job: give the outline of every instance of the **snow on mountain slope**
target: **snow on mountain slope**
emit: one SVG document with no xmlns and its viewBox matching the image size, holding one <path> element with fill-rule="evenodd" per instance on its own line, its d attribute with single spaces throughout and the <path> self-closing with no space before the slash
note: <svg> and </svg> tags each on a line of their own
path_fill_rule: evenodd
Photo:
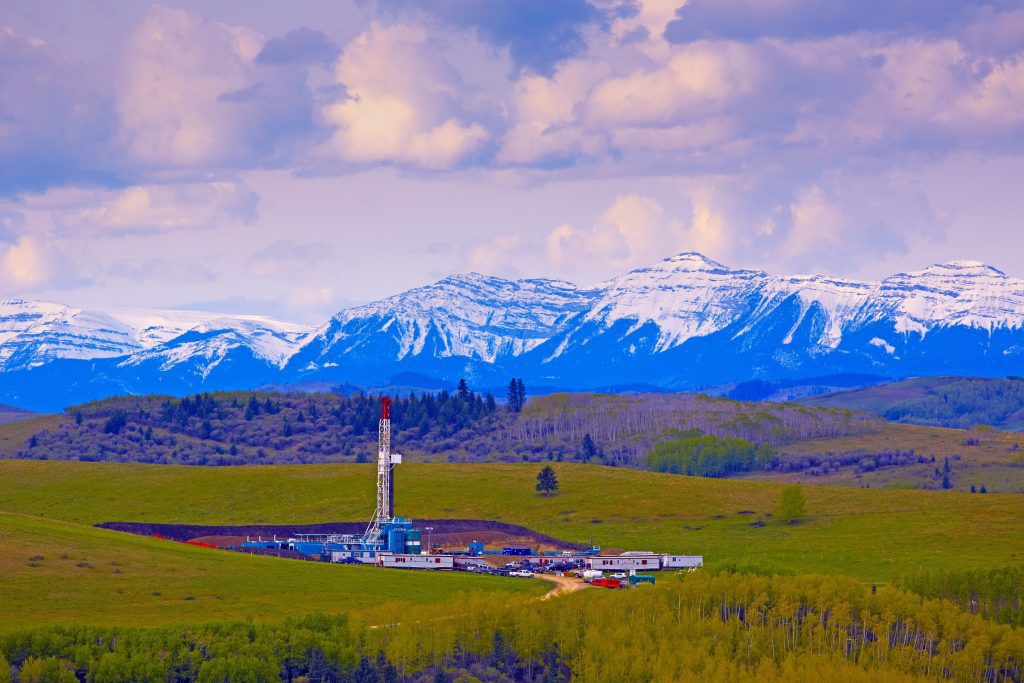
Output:
<svg viewBox="0 0 1024 683">
<path fill-rule="evenodd" d="M 625 275 L 606 281 L 597 287 L 599 295 L 582 321 L 608 327 L 621 320 L 632 321 L 631 331 L 647 323 L 655 323 L 661 332 L 654 352 L 673 347 L 692 337 L 703 336 L 722 329 L 735 322 L 752 308 L 753 301 L 767 276 L 763 272 L 747 270 L 732 270 L 699 254 L 683 253 L 646 268 L 637 269 Z"/>
<path fill-rule="evenodd" d="M 243 346 L 251 350 L 256 357 L 261 358 L 278 367 L 284 364 L 297 349 L 299 343 L 312 331 L 311 327 L 278 321 L 262 316 L 230 315 L 191 311 L 119 309 L 111 313 L 134 330 L 136 338 L 143 350 L 125 362 L 130 364 L 161 357 L 169 366 L 186 360 L 193 356 L 209 358 L 219 357 L 232 348 Z M 187 341 L 180 338 L 187 335 Z"/>
<path fill-rule="evenodd" d="M 188 311 L 152 311 L 133 309 L 117 309 L 107 312 L 89 311 L 51 302 L 10 300 L 0 302 L 0 370 L 9 371 L 38 367 L 59 359 L 85 360 L 126 357 L 125 363 L 142 362 L 157 356 L 164 356 L 168 367 L 191 356 L 208 358 L 221 356 L 232 347 L 247 347 L 256 356 L 275 366 L 281 366 L 295 350 L 310 328 L 256 316 L 227 316 L 216 313 Z M 205 343 L 176 344 L 175 340 L 190 332 L 202 333 L 207 339 Z"/>
<path fill-rule="evenodd" d="M 48 409 L 115 392 L 185 392 L 216 388 L 251 388 L 267 382 L 324 381 L 370 385 L 406 371 L 444 383 L 466 377 L 484 386 L 512 375 L 549 386 L 588 387 L 645 385 L 676 389 L 752 379 L 779 379 L 853 373 L 892 376 L 934 374 L 1024 375 L 1024 281 L 977 262 L 956 261 L 869 282 L 820 276 L 778 276 L 754 270 L 732 269 L 697 254 L 683 253 L 582 290 L 564 281 L 539 279 L 511 280 L 475 274 L 459 275 L 339 313 L 316 330 L 259 317 L 188 311 L 113 310 L 99 313 L 53 303 L 16 300 L 0 302 L 0 402 L 17 402 L 27 396 Z"/>
<path fill-rule="evenodd" d="M 999 270 L 976 261 L 955 261 L 949 263 L 933 265 L 923 270 L 891 276 L 879 283 L 880 295 L 894 302 L 894 316 L 897 332 L 915 332 L 923 335 L 934 328 L 957 326 L 990 330 L 1001 328 L 1020 328 L 1024 322 L 1024 280 L 1009 277 Z"/>
<path fill-rule="evenodd" d="M 585 310 L 592 296 L 567 282 L 541 279 L 513 281 L 473 273 L 452 276 L 430 285 L 418 288 L 369 304 L 342 311 L 312 336 L 309 343 L 316 350 L 303 357 L 304 369 L 338 364 L 343 359 L 385 339 L 393 361 L 428 352 L 440 357 L 465 357 L 491 363 L 501 357 L 522 355 L 543 342 L 569 318 Z"/>
<path fill-rule="evenodd" d="M 916 332 L 922 336 L 932 329 L 957 326 L 974 329 L 1021 328 L 1024 324 L 1024 280 L 1010 278 L 996 269 L 977 262 L 963 261 L 934 265 L 920 271 L 895 275 L 880 281 L 859 281 L 817 276 L 775 276 L 753 270 L 733 270 L 697 254 L 688 253 L 671 257 L 649 268 L 638 269 L 602 284 L 602 292 L 583 320 L 609 328 L 621 319 L 631 321 L 631 331 L 651 322 L 660 331 L 654 353 L 667 350 L 695 337 L 707 336 L 739 322 L 743 325 L 733 337 L 738 338 L 750 332 L 758 323 L 775 314 L 783 303 L 796 299 L 800 312 L 781 344 L 793 343 L 793 335 L 813 309 L 824 321 L 814 342 L 824 349 L 838 349 L 846 332 L 889 320 L 897 333 Z M 568 346 L 565 342 L 554 355 L 564 352 Z"/>
<path fill-rule="evenodd" d="M 57 303 L 20 300 L 0 301 L 0 370 L 26 369 L 39 366 L 61 358 L 83 359 L 117 357 L 133 352 L 140 347 L 132 329 L 119 320 L 103 313 L 83 310 Z"/>
</svg>

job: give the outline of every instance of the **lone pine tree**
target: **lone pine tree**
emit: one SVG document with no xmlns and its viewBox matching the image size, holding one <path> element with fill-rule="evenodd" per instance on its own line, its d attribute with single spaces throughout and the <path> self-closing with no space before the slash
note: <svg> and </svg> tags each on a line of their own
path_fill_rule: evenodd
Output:
<svg viewBox="0 0 1024 683">
<path fill-rule="evenodd" d="M 536 490 L 545 495 L 549 495 L 560 487 L 559 486 L 555 472 L 549 464 L 543 468 L 538 474 L 537 479 Z"/>
</svg>

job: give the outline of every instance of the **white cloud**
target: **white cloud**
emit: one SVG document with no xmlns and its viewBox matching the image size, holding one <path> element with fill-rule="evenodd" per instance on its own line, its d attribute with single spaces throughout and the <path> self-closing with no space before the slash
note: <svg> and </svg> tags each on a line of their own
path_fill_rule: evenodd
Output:
<svg viewBox="0 0 1024 683">
<path fill-rule="evenodd" d="M 647 264 L 680 250 L 686 243 L 686 230 L 681 221 L 668 215 L 658 200 L 635 194 L 618 196 L 608 209 L 603 212 L 592 226 L 582 229 L 566 224 L 558 226 L 547 235 L 545 243 L 548 256 L 556 266 L 586 272 L 595 264 L 621 270 Z"/>
<path fill-rule="evenodd" d="M 199 263 L 188 260 L 159 257 L 140 263 L 122 262 L 112 267 L 108 272 L 109 276 L 134 281 L 160 281 L 192 284 L 214 282 L 217 278 L 216 273 Z"/>
<path fill-rule="evenodd" d="M 325 106 L 321 116 L 335 130 L 326 148 L 330 153 L 350 162 L 361 163 L 387 162 L 430 169 L 449 169 L 478 151 L 490 136 L 483 119 L 488 103 L 464 82 L 458 71 L 445 59 L 440 44 L 432 39 L 424 27 L 412 25 L 386 26 L 375 24 L 345 47 L 335 69 L 336 80 L 347 89 L 347 99 Z"/>
<path fill-rule="evenodd" d="M 0 285 L 8 292 L 20 292 L 36 290 L 45 287 L 59 287 L 80 284 L 82 281 L 58 247 L 44 237 L 25 234 L 12 243 L 0 245 Z"/>
<path fill-rule="evenodd" d="M 29 195 L 16 205 L 29 215 L 35 215 L 35 225 L 53 226 L 57 232 L 68 235 L 137 234 L 192 229 L 202 229 L 253 220 L 259 198 L 243 183 L 226 181 L 200 184 L 150 185 L 133 186 L 122 190 L 55 189 L 38 195 Z"/>
<path fill-rule="evenodd" d="M 286 302 L 289 307 L 304 311 L 312 309 L 314 310 L 329 309 L 334 305 L 336 297 L 331 289 L 326 287 L 308 287 L 304 286 L 295 288 L 286 295 Z"/>
<path fill-rule="evenodd" d="M 516 84 L 512 95 L 511 104 L 514 123 L 504 137 L 498 156 L 499 163 L 514 164 L 532 164 L 550 159 L 563 159 L 583 157 L 594 157 L 606 151 L 607 145 L 604 134 L 586 131 L 576 124 L 576 109 L 584 100 L 591 87 L 609 74 L 609 67 L 606 63 L 581 59 L 567 62 L 550 78 L 537 75 L 524 75 Z"/>
<path fill-rule="evenodd" d="M 260 278 L 287 277 L 294 277 L 309 273 L 313 268 L 331 259 L 333 254 L 333 248 L 328 244 L 320 242 L 312 243 L 299 243 L 289 240 L 280 240 L 253 254 L 245 263 L 245 271 L 247 275 Z"/>
<path fill-rule="evenodd" d="M 262 66 L 255 61 L 264 43 L 263 37 L 253 29 L 202 19 L 187 12 L 156 6 L 150 10 L 132 38 L 125 56 L 124 76 L 117 88 L 116 106 L 121 122 L 120 138 L 133 162 L 156 168 L 217 168 L 260 165 L 275 156 L 277 140 L 309 124 L 308 97 L 304 67 Z"/>
</svg>

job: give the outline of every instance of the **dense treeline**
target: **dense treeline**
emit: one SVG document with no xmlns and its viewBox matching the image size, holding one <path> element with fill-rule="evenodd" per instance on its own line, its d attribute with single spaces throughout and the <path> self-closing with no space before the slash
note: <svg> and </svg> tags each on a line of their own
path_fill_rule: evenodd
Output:
<svg viewBox="0 0 1024 683">
<path fill-rule="evenodd" d="M 741 439 L 769 445 L 870 431 L 875 423 L 846 411 L 777 404 L 749 404 L 688 394 L 623 396 L 590 394 L 535 397 L 526 402 L 526 391 L 517 380 L 515 393 L 524 403 L 521 412 L 472 391 L 464 382 L 456 391 L 394 398 L 392 409 L 392 437 L 396 448 L 408 456 L 437 456 L 453 461 L 508 461 L 573 460 L 637 467 L 645 466 L 647 453 L 656 443 L 671 439 L 676 430 L 697 429 L 710 436 Z M 227 392 L 196 395 L 179 399 L 161 396 L 117 397 L 68 409 L 58 426 L 32 435 L 18 454 L 21 458 L 215 465 L 365 461 L 375 457 L 380 397 L 364 395 Z"/>
<path fill-rule="evenodd" d="M 656 445 L 647 456 L 648 467 L 653 471 L 693 476 L 722 477 L 732 474 L 767 468 L 775 458 L 775 450 L 769 445 L 759 445 L 747 440 L 734 437 L 719 437 L 701 434 L 698 430 L 671 433 L 672 438 Z"/>
<path fill-rule="evenodd" d="M 657 585 L 622 591 L 588 590 L 554 600 L 509 604 L 488 595 L 471 596 L 450 605 L 383 608 L 372 627 L 341 616 L 313 616 L 276 625 L 240 624 L 156 629 L 50 628 L 0 637 L 0 650 L 23 681 L 273 681 L 566 681 L 675 681 L 798 680 L 897 681 L 940 678 L 957 681 L 1020 681 L 1024 670 L 1024 632 L 966 613 L 952 604 L 884 585 L 875 591 L 852 579 L 816 575 L 794 576 L 697 572 L 687 576 L 659 575 Z"/>
<path fill-rule="evenodd" d="M 967 428 L 978 425 L 988 425 L 1014 429 L 1024 429 L 1024 380 L 1018 378 L 1000 379 L 978 378 L 946 378 L 930 386 L 925 396 L 894 403 L 881 413 L 886 419 L 917 424 L 962 428 Z"/>
<path fill-rule="evenodd" d="M 1009 566 L 973 571 L 951 572 L 924 572 L 899 579 L 897 584 L 924 596 L 951 600 L 967 611 L 1001 623 L 1024 627 L 1024 566 Z"/>
<path fill-rule="evenodd" d="M 201 394 L 180 399 L 158 396 L 112 398 L 70 409 L 59 428 L 43 431 L 31 437 L 18 457 L 96 461 L 130 461 L 211 465 L 293 462 L 365 461 L 376 456 L 376 436 L 380 411 L 380 397 L 367 395 L 295 394 L 231 392 Z M 453 447 L 474 435 L 494 428 L 489 425 L 503 416 L 493 397 L 469 392 L 461 395 L 444 392 L 393 398 L 391 430 L 407 451 L 432 452 Z"/>
</svg>

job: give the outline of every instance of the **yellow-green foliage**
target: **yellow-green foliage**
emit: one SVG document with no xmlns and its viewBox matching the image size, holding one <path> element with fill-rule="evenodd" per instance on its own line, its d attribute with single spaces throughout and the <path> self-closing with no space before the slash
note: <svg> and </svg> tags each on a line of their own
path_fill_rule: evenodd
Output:
<svg viewBox="0 0 1024 683">
<path fill-rule="evenodd" d="M 781 521 L 790 523 L 794 523 L 800 520 L 804 517 L 806 508 L 806 498 L 800 485 L 790 485 L 782 488 L 776 510 L 776 517 Z"/>
<path fill-rule="evenodd" d="M 602 547 L 702 553 L 710 567 L 730 562 L 767 563 L 795 572 L 824 572 L 882 580 L 923 570 L 967 570 L 1014 563 L 1024 543 L 1024 496 L 806 486 L 806 519 L 799 525 L 782 524 L 773 517 L 781 486 L 757 482 L 695 478 L 605 467 L 553 463 L 560 485 L 558 496 L 536 496 L 536 464 L 401 464 L 395 501 L 398 512 L 416 519 L 435 518 L 489 519 L 524 525 L 559 538 L 587 543 L 591 535 Z M 0 509 L 90 524 L 106 521 L 182 522 L 199 524 L 306 523 L 365 519 L 374 506 L 373 465 L 339 465 L 206 468 L 63 462 L 0 461 Z"/>
<path fill-rule="evenodd" d="M 441 619 L 435 608 L 415 609 L 393 628 L 368 631 L 371 650 L 380 647 L 403 671 L 412 672 L 441 660 L 456 646 L 482 655 L 492 647 L 492 632 L 502 630 L 514 652 L 536 658 L 552 642 L 557 642 L 579 681 L 715 681 L 756 680 L 765 681 L 816 680 L 884 681 L 929 680 L 942 676 L 957 681 L 1017 680 L 1024 670 L 1024 632 L 963 613 L 950 603 L 927 600 L 908 592 L 882 586 L 875 595 L 859 581 L 818 575 L 779 577 L 697 572 L 682 579 L 662 575 L 657 585 L 624 591 L 590 590 L 555 601 L 535 602 L 510 608 L 495 606 L 482 597 L 468 604 L 459 619 Z"/>
<path fill-rule="evenodd" d="M 956 681 L 1017 681 L 1024 670 L 1024 632 L 962 612 L 950 603 L 931 600 L 887 586 L 874 592 L 857 580 L 819 575 L 786 577 L 697 571 L 685 576 L 661 575 L 657 585 L 618 591 L 594 589 L 555 600 L 508 603 L 493 596 L 477 595 L 455 603 L 384 609 L 368 620 L 317 615 L 276 624 L 244 622 L 149 629 L 108 627 L 43 629 L 0 636 L 0 648 L 20 670 L 21 680 L 63 680 L 69 671 L 83 671 L 91 681 L 166 680 L 174 672 L 198 681 L 277 680 L 278 671 L 288 678 L 322 680 L 313 674 L 315 659 L 334 667 L 336 680 L 382 680 L 377 676 L 356 676 L 354 671 L 371 657 L 407 680 L 450 680 L 473 670 L 484 675 L 462 680 L 563 680 L 564 669 L 551 661 L 567 663 L 574 680 L 595 682 L 646 681 L 908 681 L 941 679 Z"/>
</svg>

